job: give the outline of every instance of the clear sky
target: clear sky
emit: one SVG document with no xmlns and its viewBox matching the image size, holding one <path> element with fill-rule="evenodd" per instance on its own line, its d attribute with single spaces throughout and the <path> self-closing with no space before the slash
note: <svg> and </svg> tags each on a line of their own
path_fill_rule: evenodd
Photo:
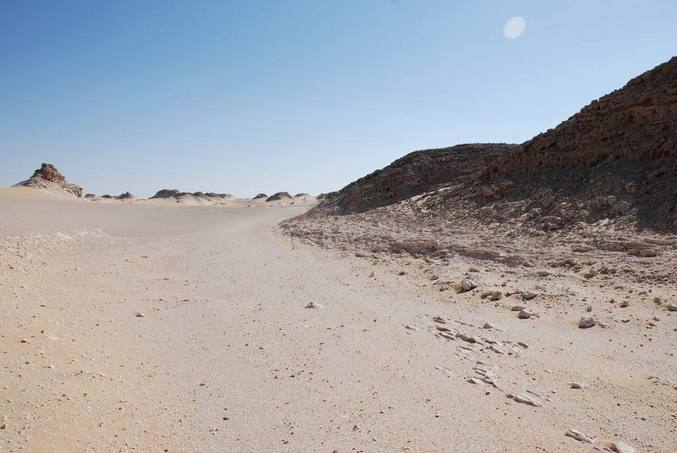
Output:
<svg viewBox="0 0 677 453">
<path fill-rule="evenodd" d="M 442 0 L 352 0 L 130 1 L 0 0 L 0 187 L 26 179 L 42 161 L 53 163 L 71 180 L 90 192 L 116 194 L 127 190 L 144 197 L 161 188 L 228 192 L 247 197 L 262 191 L 319 192 L 335 190 L 413 150 L 472 142 L 521 142 L 561 122 L 595 98 L 623 85 L 626 81 L 677 54 L 677 2 L 673 0 L 462 1 Z"/>
</svg>

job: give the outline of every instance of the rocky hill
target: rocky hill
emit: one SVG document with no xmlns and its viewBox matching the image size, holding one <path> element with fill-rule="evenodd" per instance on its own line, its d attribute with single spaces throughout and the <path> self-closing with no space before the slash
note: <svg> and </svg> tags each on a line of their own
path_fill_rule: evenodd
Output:
<svg viewBox="0 0 677 453">
<path fill-rule="evenodd" d="M 646 228 L 659 231 L 674 231 L 677 227 L 677 56 L 669 61 L 631 80 L 626 86 L 595 101 L 558 126 L 520 145 L 492 144 L 459 145 L 449 148 L 414 152 L 324 198 L 308 217 L 362 213 L 378 208 L 410 203 L 417 196 L 415 209 L 455 219 L 546 231 L 566 230 L 604 221 L 615 228 Z"/>
<path fill-rule="evenodd" d="M 489 194 L 492 202 L 503 200 L 511 201 L 540 198 L 540 213 L 529 211 L 537 215 L 550 215 L 557 224 L 564 226 L 576 221 L 593 222 L 603 219 L 618 220 L 633 220 L 638 227 L 673 231 L 677 226 L 677 56 L 667 62 L 631 80 L 623 87 L 591 103 L 576 114 L 556 127 L 527 141 L 516 151 L 496 158 L 487 166 L 484 193 Z"/>
<path fill-rule="evenodd" d="M 315 212 L 327 212 L 343 214 L 362 212 L 375 208 L 386 206 L 445 185 L 463 183 L 476 179 L 483 173 L 489 160 L 507 152 L 517 149 L 518 145 L 504 144 L 465 144 L 442 149 L 423 150 L 410 153 L 384 168 L 359 179 L 337 192 L 325 195 Z"/>
<path fill-rule="evenodd" d="M 35 170 L 33 174 L 28 180 L 20 182 L 16 185 L 69 194 L 81 198 L 84 190 L 79 186 L 68 182 L 64 176 L 58 171 L 56 167 L 48 163 L 43 163 L 39 169 Z"/>
</svg>

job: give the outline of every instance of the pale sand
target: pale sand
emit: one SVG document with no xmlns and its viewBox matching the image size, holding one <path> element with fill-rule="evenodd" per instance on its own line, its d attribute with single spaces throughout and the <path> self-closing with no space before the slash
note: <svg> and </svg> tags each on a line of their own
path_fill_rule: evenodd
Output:
<svg viewBox="0 0 677 453">
<path fill-rule="evenodd" d="M 361 258 L 314 248 L 278 235 L 274 227 L 280 219 L 303 212 L 304 207 L 235 200 L 224 206 L 165 206 L 155 202 L 99 203 L 53 197 L 28 189 L 0 190 L 0 428 L 0 451 L 173 451 L 177 452 L 268 451 L 334 451 L 487 452 L 507 451 L 588 452 L 610 440 L 623 440 L 641 451 L 677 451 L 677 404 L 676 315 L 649 301 L 632 300 L 628 308 L 608 304 L 606 291 L 569 278 L 546 282 L 549 294 L 573 294 L 565 305 L 541 295 L 530 303 L 508 296 L 495 303 L 480 299 L 477 291 L 461 294 L 437 291 L 420 259 Z M 531 289 L 540 282 L 530 273 L 493 267 L 473 276 L 486 287 L 508 279 L 508 288 Z M 482 345 L 436 336 L 434 315 L 447 317 L 450 330 L 478 337 Z M 593 305 L 593 315 L 608 320 L 609 327 L 582 330 L 575 327 L 587 304 Z M 493 370 L 499 390 L 485 383 L 469 384 L 468 378 L 479 378 L 477 360 Z M 519 304 L 531 307 L 540 317 L 520 321 L 508 307 Z M 600 439 L 594 446 L 564 436 L 569 427 Z M 531 395 L 542 407 L 527 406 L 506 397 L 506 393 Z M 468 272 L 468 261 L 446 267 L 455 278 Z M 487 341 L 498 340 L 502 354 L 489 350 Z M 587 389 L 570 389 L 570 382 L 585 382 Z M 325 307 L 320 309 L 304 309 L 310 301 Z M 484 322 L 493 322 L 497 329 L 481 329 Z"/>
</svg>

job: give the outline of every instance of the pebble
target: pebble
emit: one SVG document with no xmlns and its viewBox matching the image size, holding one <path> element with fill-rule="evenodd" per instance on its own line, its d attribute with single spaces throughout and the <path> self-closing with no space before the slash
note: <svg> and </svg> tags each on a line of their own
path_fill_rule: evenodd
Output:
<svg viewBox="0 0 677 453">
<path fill-rule="evenodd" d="M 673 303 L 668 305 L 668 310 L 671 311 L 677 311 L 677 304 L 676 304 Z"/>
<path fill-rule="evenodd" d="M 619 442 L 615 442 L 611 445 L 614 451 L 618 453 L 635 453 L 635 449 L 631 446 L 621 441 L 617 441 Z"/>
<path fill-rule="evenodd" d="M 145 317 L 144 316 L 144 314 L 140 312 L 137 312 L 135 316 L 139 318 Z"/>
<path fill-rule="evenodd" d="M 527 292 L 522 294 L 522 300 L 529 301 L 527 300 L 531 300 L 537 297 L 537 294 L 532 292 Z"/>
<path fill-rule="evenodd" d="M 629 302 L 626 300 L 625 300 L 621 302 L 620 307 L 625 308 L 629 306 Z"/>
<path fill-rule="evenodd" d="M 310 309 L 320 309 L 325 308 L 321 304 L 310 301 L 305 307 L 305 308 Z"/>
<path fill-rule="evenodd" d="M 416 327 L 412 326 L 407 324 L 407 325 L 403 326 L 406 328 L 404 329 L 410 330 L 414 330 L 412 331 L 419 330 Z"/>
<path fill-rule="evenodd" d="M 484 298 L 482 299 L 487 298 L 491 301 L 497 301 L 501 299 L 503 294 L 499 291 L 489 291 L 484 293 L 483 293 L 481 297 Z"/>
<path fill-rule="evenodd" d="M 512 306 L 511 311 L 522 311 L 526 310 L 526 307 L 522 306 Z"/>
<path fill-rule="evenodd" d="M 492 329 L 496 327 L 492 324 L 493 323 L 488 322 L 483 325 L 484 330 L 485 329 Z"/>
<path fill-rule="evenodd" d="M 460 339 L 466 341 L 470 343 L 476 343 L 477 341 L 477 339 L 476 338 L 472 336 L 468 336 L 462 333 L 457 333 L 455 336 Z"/>
<path fill-rule="evenodd" d="M 465 292 L 470 291 L 478 286 L 475 282 L 469 279 L 463 279 L 461 285 L 462 291 Z"/>
<path fill-rule="evenodd" d="M 436 316 L 432 318 L 434 322 L 442 324 L 446 324 L 447 322 L 444 318 L 437 316 Z"/>
<path fill-rule="evenodd" d="M 525 310 L 523 310 L 518 313 L 518 318 L 521 319 L 529 319 L 532 315 L 531 313 Z"/>
<path fill-rule="evenodd" d="M 582 442 L 591 443 L 595 443 L 596 440 L 594 438 L 590 437 L 579 431 L 574 429 L 569 429 L 565 432 L 565 436 L 570 437 Z"/>
<path fill-rule="evenodd" d="M 575 389 L 583 389 L 589 387 L 585 384 L 576 382 L 574 382 L 570 384 L 570 388 Z"/>
<path fill-rule="evenodd" d="M 596 325 L 596 321 L 591 317 L 582 317 L 579 323 L 578 327 L 583 329 L 586 328 L 590 328 Z"/>
</svg>

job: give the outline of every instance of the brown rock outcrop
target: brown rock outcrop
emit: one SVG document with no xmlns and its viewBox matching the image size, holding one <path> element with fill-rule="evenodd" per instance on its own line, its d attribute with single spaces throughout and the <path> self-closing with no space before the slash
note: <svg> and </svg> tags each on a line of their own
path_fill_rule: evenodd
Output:
<svg viewBox="0 0 677 453">
<path fill-rule="evenodd" d="M 66 193 L 81 198 L 84 190 L 79 186 L 68 182 L 64 176 L 60 173 L 54 165 L 47 163 L 43 163 L 39 169 L 35 170 L 32 176 L 27 180 L 21 182 L 15 185 L 48 190 L 53 190 Z"/>
</svg>

